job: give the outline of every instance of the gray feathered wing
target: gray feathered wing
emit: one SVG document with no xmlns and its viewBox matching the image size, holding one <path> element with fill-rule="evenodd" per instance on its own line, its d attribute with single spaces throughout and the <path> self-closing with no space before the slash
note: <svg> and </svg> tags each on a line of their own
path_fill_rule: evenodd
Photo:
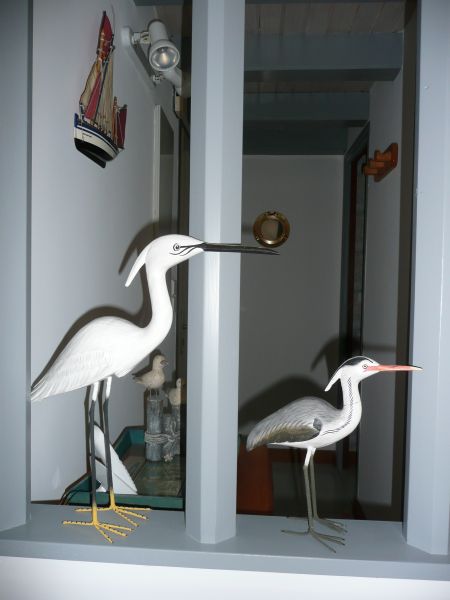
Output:
<svg viewBox="0 0 450 600">
<path fill-rule="evenodd" d="M 309 403 L 307 399 L 301 399 L 293 402 L 289 404 L 263 419 L 252 430 L 247 439 L 247 450 L 249 451 L 256 447 L 271 444 L 279 444 L 287 442 L 304 442 L 313 439 L 320 433 L 322 426 L 322 421 L 310 409 Z"/>
</svg>

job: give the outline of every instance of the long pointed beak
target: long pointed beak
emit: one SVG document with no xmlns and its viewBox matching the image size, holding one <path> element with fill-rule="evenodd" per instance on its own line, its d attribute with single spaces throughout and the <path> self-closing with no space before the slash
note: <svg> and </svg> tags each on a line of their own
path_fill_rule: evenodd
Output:
<svg viewBox="0 0 450 600">
<path fill-rule="evenodd" d="M 421 367 L 406 365 L 377 365 L 375 366 L 369 366 L 365 369 L 368 371 L 373 371 L 377 372 L 386 371 L 418 371 L 423 369 Z"/>
<path fill-rule="evenodd" d="M 277 251 L 270 248 L 246 246 L 239 244 L 234 244 L 212 243 L 203 242 L 197 246 L 205 252 L 231 252 L 246 253 L 267 254 L 279 255 Z"/>
</svg>

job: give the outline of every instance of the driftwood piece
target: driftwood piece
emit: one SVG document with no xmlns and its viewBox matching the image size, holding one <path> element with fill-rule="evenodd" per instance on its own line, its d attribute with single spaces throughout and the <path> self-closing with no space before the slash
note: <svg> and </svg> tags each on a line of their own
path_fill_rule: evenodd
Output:
<svg viewBox="0 0 450 600">
<path fill-rule="evenodd" d="M 181 424 L 180 405 L 169 404 L 166 400 L 160 393 L 153 390 L 149 395 L 146 401 L 147 408 L 146 413 L 145 452 L 146 459 L 152 462 L 163 461 L 172 461 L 173 457 L 180 454 L 180 434 Z M 168 408 L 164 408 L 164 404 L 168 404 Z"/>
<path fill-rule="evenodd" d="M 145 451 L 146 459 L 153 462 L 160 461 L 162 458 L 162 446 L 164 438 L 162 435 L 163 400 L 159 393 L 152 395 L 150 392 L 147 402 L 147 418 L 145 439 L 146 447 Z"/>
</svg>

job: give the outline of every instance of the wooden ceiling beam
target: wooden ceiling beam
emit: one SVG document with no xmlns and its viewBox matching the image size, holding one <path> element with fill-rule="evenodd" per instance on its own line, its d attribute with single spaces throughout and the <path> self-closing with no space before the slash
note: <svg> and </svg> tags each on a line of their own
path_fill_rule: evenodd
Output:
<svg viewBox="0 0 450 600">
<path fill-rule="evenodd" d="M 293 34 L 288 36 L 251 34 L 246 36 L 245 55 L 245 81 L 290 80 L 325 80 L 362 80 L 367 81 L 394 80 L 402 66 L 403 56 L 403 33 L 371 33 L 362 34 L 305 35 Z"/>
<path fill-rule="evenodd" d="M 369 92 L 355 92 L 349 93 L 342 92 L 338 93 L 272 93 L 244 94 L 244 118 L 245 122 L 252 121 L 319 121 L 355 123 L 360 124 L 368 120 L 369 116 Z"/>
<path fill-rule="evenodd" d="M 348 129 L 344 124 L 289 123 L 283 122 L 244 122 L 243 141 L 243 154 L 248 155 L 343 155 L 347 149 Z"/>
</svg>

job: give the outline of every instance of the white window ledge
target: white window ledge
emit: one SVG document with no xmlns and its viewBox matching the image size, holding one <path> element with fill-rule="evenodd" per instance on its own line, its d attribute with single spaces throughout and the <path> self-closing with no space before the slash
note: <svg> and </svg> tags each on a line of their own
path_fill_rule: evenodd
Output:
<svg viewBox="0 0 450 600">
<path fill-rule="evenodd" d="M 0 556 L 7 556 L 160 566 L 307 574 L 450 581 L 450 555 L 432 555 L 407 545 L 402 534 L 401 522 L 347 521 L 346 547 L 338 547 L 335 555 L 308 536 L 292 536 L 281 533 L 281 528 L 304 529 L 305 520 L 276 517 L 237 515 L 237 537 L 215 545 L 200 544 L 185 534 L 184 512 L 152 511 L 150 519 L 124 539 L 116 539 L 110 546 L 96 531 L 78 527 L 63 526 L 60 521 L 74 518 L 74 507 L 41 505 L 31 505 L 31 521 L 25 525 L 0 533 Z"/>
</svg>

